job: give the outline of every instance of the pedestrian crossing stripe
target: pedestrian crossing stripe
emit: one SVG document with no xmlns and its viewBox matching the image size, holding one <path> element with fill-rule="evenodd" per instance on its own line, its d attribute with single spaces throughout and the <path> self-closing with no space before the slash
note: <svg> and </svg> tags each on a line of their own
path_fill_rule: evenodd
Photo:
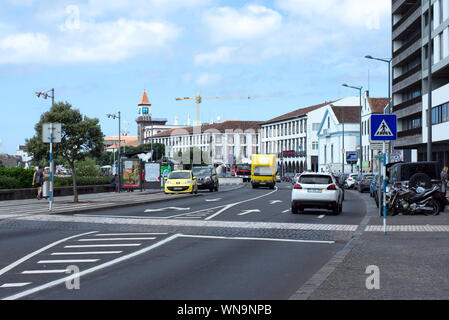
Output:
<svg viewBox="0 0 449 320">
<path fill-rule="evenodd" d="M 388 125 L 385 120 L 383 120 L 376 132 L 374 136 L 377 137 L 393 137 L 394 135 Z"/>
</svg>

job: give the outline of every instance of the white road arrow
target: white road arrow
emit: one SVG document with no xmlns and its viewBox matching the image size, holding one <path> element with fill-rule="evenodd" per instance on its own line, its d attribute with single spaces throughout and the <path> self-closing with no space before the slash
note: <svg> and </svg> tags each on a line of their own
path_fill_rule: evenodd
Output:
<svg viewBox="0 0 449 320">
<path fill-rule="evenodd" d="M 188 211 L 191 209 L 189 208 L 183 208 L 173 207 L 169 207 L 167 208 L 152 209 L 148 209 L 144 211 L 147 212 L 160 212 L 169 210 L 180 211 Z"/>
<path fill-rule="evenodd" d="M 261 213 L 261 210 L 257 209 L 252 209 L 254 210 L 246 210 L 239 214 L 237 215 L 241 216 L 246 215 L 252 213 Z"/>
<path fill-rule="evenodd" d="M 270 203 L 271 205 L 279 203 L 280 203 L 284 202 L 280 200 L 272 200 L 274 201 L 270 201 Z"/>
</svg>

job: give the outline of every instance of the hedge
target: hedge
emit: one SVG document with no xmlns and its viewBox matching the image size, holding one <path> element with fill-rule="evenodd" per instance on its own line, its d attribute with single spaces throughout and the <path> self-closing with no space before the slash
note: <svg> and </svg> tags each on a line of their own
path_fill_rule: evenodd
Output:
<svg viewBox="0 0 449 320">
<path fill-rule="evenodd" d="M 32 183 L 35 170 L 30 169 L 18 168 L 0 168 L 0 189 L 20 189 L 33 188 Z M 111 177 L 77 177 L 77 186 L 96 185 L 101 185 L 110 184 Z M 73 185 L 73 181 L 72 177 L 55 177 L 54 187 L 68 187 Z"/>
</svg>

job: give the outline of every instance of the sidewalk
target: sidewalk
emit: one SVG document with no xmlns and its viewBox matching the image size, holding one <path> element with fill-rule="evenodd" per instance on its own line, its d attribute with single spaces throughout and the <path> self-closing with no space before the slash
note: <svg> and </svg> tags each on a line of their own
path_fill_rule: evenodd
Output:
<svg viewBox="0 0 449 320">
<path fill-rule="evenodd" d="M 53 202 L 52 211 L 53 214 L 60 214 L 65 213 L 72 214 L 82 212 L 96 211 L 111 208 L 116 208 L 134 206 L 142 204 L 158 202 L 176 199 L 172 196 L 166 195 L 160 190 L 147 190 L 142 192 L 140 191 L 115 193 L 84 194 L 79 195 L 79 203 L 73 203 L 73 196 L 56 197 Z M 49 213 L 49 201 L 45 199 L 40 200 L 34 199 L 28 199 L 24 200 L 16 200 L 0 201 L 0 219 L 11 218 L 20 215 L 43 213 Z M 196 195 L 178 195 L 175 197 L 181 199 L 195 196 Z"/>
<path fill-rule="evenodd" d="M 377 209 L 369 195 L 362 195 L 367 205 L 367 223 L 350 244 L 322 269 L 324 273 L 328 270 L 333 270 L 326 278 L 314 283 L 320 283 L 319 287 L 309 291 L 308 295 L 300 294 L 295 297 L 313 300 L 396 300 L 449 299 L 449 216 L 448 209 L 438 216 L 403 216 L 387 217 L 388 233 L 384 235 L 382 227 L 382 220 L 379 216 Z M 378 266 L 380 273 L 380 290 L 368 290 L 365 283 L 372 273 L 365 273 L 368 266 Z M 308 290 L 314 285 L 310 282 Z"/>
</svg>

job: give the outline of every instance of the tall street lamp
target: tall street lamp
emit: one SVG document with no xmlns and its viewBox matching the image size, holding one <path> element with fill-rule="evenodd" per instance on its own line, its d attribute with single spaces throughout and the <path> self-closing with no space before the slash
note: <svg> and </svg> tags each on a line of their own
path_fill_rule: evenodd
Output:
<svg viewBox="0 0 449 320">
<path fill-rule="evenodd" d="M 363 156 L 362 137 L 362 91 L 363 87 L 359 87 L 351 86 L 347 84 L 343 84 L 342 86 L 349 88 L 356 89 L 354 90 L 359 90 L 360 104 L 360 162 L 359 173 L 362 173 L 363 171 Z"/>
<path fill-rule="evenodd" d="M 121 132 L 121 113 L 119 110 L 118 114 L 107 114 L 107 117 L 110 118 L 114 119 L 118 119 L 119 125 L 119 134 L 118 139 L 119 137 L 118 154 L 118 168 L 119 184 L 118 191 L 120 194 L 121 190 L 122 181 L 121 176 Z"/>
<path fill-rule="evenodd" d="M 52 97 L 52 107 L 54 106 L 55 102 L 54 103 L 55 95 L 55 89 L 53 88 L 49 90 L 44 92 L 37 92 L 35 93 L 38 98 L 40 98 L 42 95 L 42 98 L 47 99 L 50 97 L 51 99 Z M 51 92 L 51 95 L 48 93 Z"/>
<path fill-rule="evenodd" d="M 393 102 L 392 101 L 391 90 L 392 86 L 391 81 L 392 77 L 391 76 L 391 66 L 392 58 L 377 58 L 370 56 L 372 55 L 368 55 L 364 58 L 368 59 L 380 61 L 388 64 L 388 113 L 391 114 L 393 113 L 392 107 Z M 390 159 L 391 154 L 392 150 L 392 145 L 393 144 L 389 143 L 389 155 L 386 159 Z"/>
<path fill-rule="evenodd" d="M 427 140 L 427 161 L 432 161 L 432 121 L 431 117 L 432 113 L 432 29 L 433 31 L 431 15 L 432 5 L 432 1 L 430 0 L 428 2 L 429 9 L 428 16 L 428 24 L 429 28 L 428 33 L 428 54 L 427 52 L 428 60 L 428 100 L 427 123 L 428 135 Z"/>
</svg>

